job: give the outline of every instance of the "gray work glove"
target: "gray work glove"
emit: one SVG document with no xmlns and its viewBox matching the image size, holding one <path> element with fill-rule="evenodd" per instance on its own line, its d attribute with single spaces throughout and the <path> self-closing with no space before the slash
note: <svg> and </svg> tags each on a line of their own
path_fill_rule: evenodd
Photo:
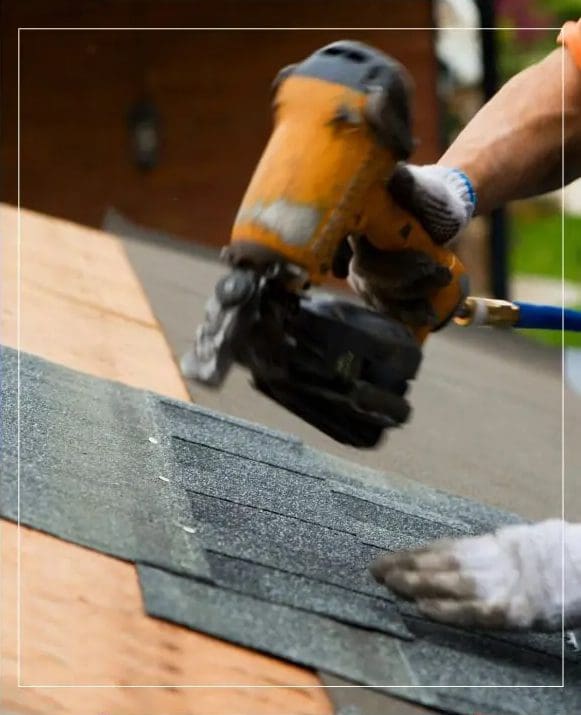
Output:
<svg viewBox="0 0 581 715">
<path fill-rule="evenodd" d="M 371 307 L 411 326 L 434 324 L 434 316 L 428 297 L 435 289 L 446 286 L 452 278 L 448 269 L 435 263 L 428 254 L 412 250 L 398 251 L 382 251 L 375 248 L 364 236 L 350 239 L 353 254 L 349 266 L 348 282 L 356 293 Z M 476 204 L 476 196 L 470 180 L 460 171 L 435 165 L 421 167 L 401 164 L 396 169 L 387 187 L 397 204 L 414 215 L 436 244 L 443 245 L 450 243 L 472 218 Z"/>
</svg>

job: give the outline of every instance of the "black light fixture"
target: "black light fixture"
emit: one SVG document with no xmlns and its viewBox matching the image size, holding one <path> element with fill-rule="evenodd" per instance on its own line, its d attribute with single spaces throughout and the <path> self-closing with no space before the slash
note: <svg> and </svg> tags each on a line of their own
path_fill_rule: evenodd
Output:
<svg viewBox="0 0 581 715">
<path fill-rule="evenodd" d="M 155 104 L 150 99 L 144 98 L 135 103 L 129 113 L 128 121 L 133 162 L 142 171 L 150 171 L 158 165 L 160 152 L 160 116 Z"/>
</svg>

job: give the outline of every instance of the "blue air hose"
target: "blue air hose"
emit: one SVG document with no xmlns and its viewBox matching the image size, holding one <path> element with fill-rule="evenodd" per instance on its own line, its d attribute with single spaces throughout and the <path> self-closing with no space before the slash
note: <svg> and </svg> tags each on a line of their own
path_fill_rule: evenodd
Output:
<svg viewBox="0 0 581 715">
<path fill-rule="evenodd" d="M 581 332 L 581 311 L 569 308 L 563 310 L 561 306 L 552 306 L 518 302 L 514 302 L 471 296 L 464 301 L 454 318 L 455 323 L 464 326 L 485 326 L 512 327 L 524 329 L 560 330 Z"/>
<path fill-rule="evenodd" d="M 563 309 L 559 306 L 554 306 L 517 302 L 515 304 L 519 310 L 518 318 L 515 324 L 516 328 L 532 329 L 561 330 L 564 326 L 564 330 L 569 331 L 581 332 L 581 311 L 568 308 Z"/>
</svg>

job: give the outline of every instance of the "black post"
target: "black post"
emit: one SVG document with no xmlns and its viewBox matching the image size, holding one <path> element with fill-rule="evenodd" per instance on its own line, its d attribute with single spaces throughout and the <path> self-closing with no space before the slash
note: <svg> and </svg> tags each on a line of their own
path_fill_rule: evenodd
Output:
<svg viewBox="0 0 581 715">
<path fill-rule="evenodd" d="M 494 298 L 509 299 L 508 272 L 508 216 L 504 207 L 496 210 L 491 214 L 490 229 L 490 256 L 491 290 Z M 481 20 L 481 40 L 483 71 L 483 79 L 482 86 L 484 97 L 484 101 L 488 101 L 496 92 L 498 88 L 497 45 L 496 29 L 496 15 L 494 7 L 495 0 L 476 0 Z"/>
</svg>

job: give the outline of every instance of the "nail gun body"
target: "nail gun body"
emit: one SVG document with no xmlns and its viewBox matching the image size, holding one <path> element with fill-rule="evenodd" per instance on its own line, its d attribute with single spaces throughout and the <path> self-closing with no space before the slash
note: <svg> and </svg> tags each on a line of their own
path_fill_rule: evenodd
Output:
<svg viewBox="0 0 581 715">
<path fill-rule="evenodd" d="M 409 407 L 404 397 L 409 380 L 415 376 L 421 359 L 421 344 L 432 326 L 417 327 L 413 333 L 402 324 L 344 300 L 307 296 L 307 287 L 321 284 L 331 274 L 345 278 L 349 259 L 348 237 L 363 235 L 379 250 L 424 250 L 449 268 L 454 280 L 439 292 L 434 306 L 440 323 L 449 318 L 461 298 L 461 265 L 449 250 L 435 246 L 416 220 L 395 204 L 385 186 L 397 163 L 408 158 L 413 148 L 409 105 L 410 85 L 402 66 L 373 48 L 356 42 L 341 41 L 320 49 L 301 63 L 282 69 L 274 84 L 274 128 L 239 208 L 225 256 L 234 270 L 220 282 L 208 304 L 205 323 L 198 329 L 193 348 L 181 363 L 185 375 L 210 385 L 220 385 L 235 361 L 250 370 L 257 388 L 339 441 L 360 446 L 375 446 L 386 427 L 396 426 L 408 419 Z"/>
</svg>

